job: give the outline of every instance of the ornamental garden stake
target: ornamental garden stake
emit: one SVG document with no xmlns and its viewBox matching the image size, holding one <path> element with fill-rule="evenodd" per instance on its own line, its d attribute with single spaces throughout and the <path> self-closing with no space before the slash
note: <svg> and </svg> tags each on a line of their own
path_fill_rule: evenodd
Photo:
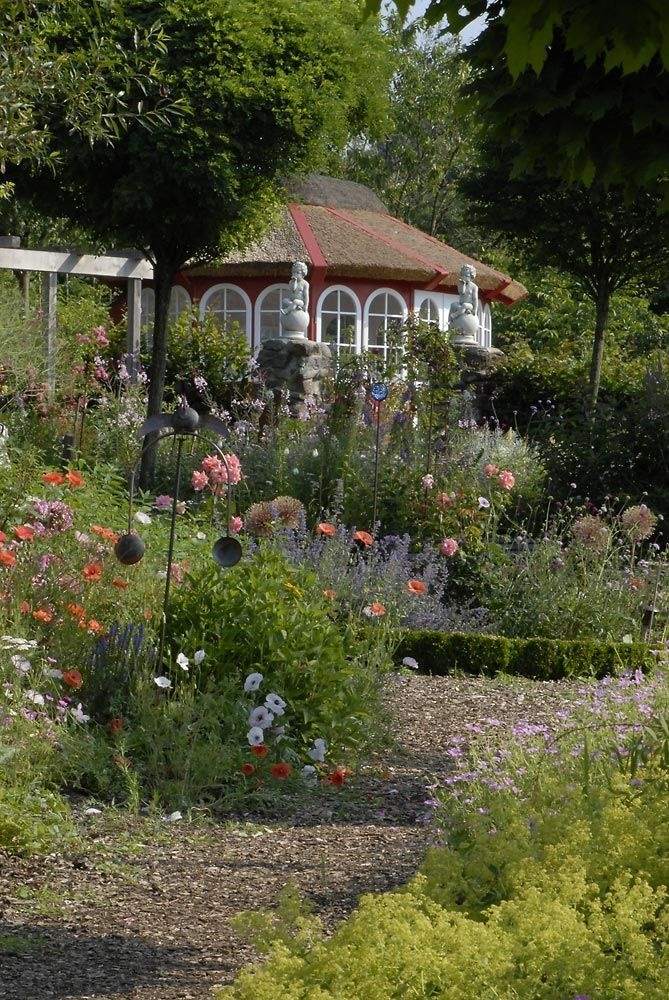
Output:
<svg viewBox="0 0 669 1000">
<path fill-rule="evenodd" d="M 226 470 L 227 486 L 227 533 L 213 544 L 212 557 L 219 566 L 228 568 L 238 564 L 242 555 L 242 547 L 238 540 L 230 536 L 231 496 L 232 484 L 228 460 L 219 445 L 208 437 L 202 431 L 228 439 L 228 428 L 221 419 L 210 414 L 201 415 L 187 403 L 186 397 L 182 396 L 176 411 L 170 414 L 161 414 L 148 418 L 139 429 L 138 436 L 145 441 L 139 456 L 138 463 L 149 444 L 146 440 L 147 436 L 160 431 L 166 431 L 161 440 L 169 439 L 176 444 L 176 462 L 172 501 L 165 585 L 157 662 L 160 666 L 163 662 L 176 528 L 176 518 L 179 499 L 183 449 L 185 442 L 197 439 L 205 441 L 209 447 L 213 447 Z M 127 532 L 119 537 L 114 549 L 117 559 L 127 566 L 141 561 L 145 548 L 143 540 L 132 529 L 132 512 L 136 472 L 132 472 L 130 479 Z"/>
</svg>

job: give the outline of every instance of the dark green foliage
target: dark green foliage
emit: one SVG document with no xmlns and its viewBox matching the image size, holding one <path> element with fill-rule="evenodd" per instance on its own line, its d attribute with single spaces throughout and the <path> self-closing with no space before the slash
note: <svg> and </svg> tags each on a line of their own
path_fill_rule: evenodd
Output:
<svg viewBox="0 0 669 1000">
<path fill-rule="evenodd" d="M 647 647 L 642 643 L 624 644 L 579 640 L 567 641 L 536 638 L 524 639 L 509 639 L 504 637 L 472 633 L 445 633 L 430 631 L 410 631 L 404 636 L 396 653 L 397 663 L 409 655 L 417 661 L 422 672 L 437 675 L 444 675 L 455 671 L 490 676 L 502 673 L 539 680 L 555 680 L 566 677 L 602 677 L 625 670 L 647 670 L 656 662 Z"/>
</svg>

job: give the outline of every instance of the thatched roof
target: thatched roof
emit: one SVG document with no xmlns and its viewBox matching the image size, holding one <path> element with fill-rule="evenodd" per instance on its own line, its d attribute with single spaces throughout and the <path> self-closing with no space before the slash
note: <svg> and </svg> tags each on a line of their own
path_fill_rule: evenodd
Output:
<svg viewBox="0 0 669 1000">
<path fill-rule="evenodd" d="M 331 280 L 370 279 L 378 282 L 405 281 L 417 287 L 456 293 L 459 274 L 463 263 L 473 264 L 477 273 L 476 282 L 486 297 L 510 305 L 527 295 L 527 290 L 520 283 L 388 214 L 386 208 L 373 192 L 362 185 L 329 177 L 313 175 L 303 180 L 289 179 L 286 183 L 288 201 L 279 220 L 263 237 L 240 252 L 228 256 L 216 264 L 188 269 L 189 273 L 227 278 L 266 275 L 284 281 L 294 260 L 302 260 Z"/>
</svg>

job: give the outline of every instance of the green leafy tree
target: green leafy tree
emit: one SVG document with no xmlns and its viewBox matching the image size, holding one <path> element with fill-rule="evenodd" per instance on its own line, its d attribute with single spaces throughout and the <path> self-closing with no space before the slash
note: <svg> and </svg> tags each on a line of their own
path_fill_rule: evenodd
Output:
<svg viewBox="0 0 669 1000">
<path fill-rule="evenodd" d="M 345 176 L 373 188 L 384 201 L 392 214 L 437 237 L 443 236 L 459 246 L 472 241 L 457 183 L 475 159 L 479 129 L 477 116 L 458 107 L 461 88 L 472 79 L 471 69 L 454 41 L 441 39 L 409 29 L 402 31 L 391 21 L 390 32 L 394 70 L 389 89 L 390 116 L 386 132 L 376 143 L 364 136 L 347 148 L 343 165 Z"/>
<path fill-rule="evenodd" d="M 484 71 L 476 86 L 477 98 L 485 109 L 487 125 L 500 135 L 518 140 L 516 168 L 520 173 L 542 160 L 542 169 L 569 181 L 623 185 L 630 192 L 656 185 L 658 177 L 667 180 L 669 165 L 669 21 L 665 0 L 640 0 L 636 3 L 605 4 L 599 0 L 470 0 L 464 9 L 459 0 L 430 0 L 424 17 L 429 25 L 446 19 L 449 30 L 457 32 L 482 15 L 488 15 L 484 28 L 467 52 Z M 403 18 L 415 5 L 415 0 L 394 0 Z M 366 0 L 367 11 L 378 11 L 382 0 Z"/>
<path fill-rule="evenodd" d="M 258 0 L 175 0 L 167 5 L 156 0 L 119 0 L 112 2 L 104 19 L 105 38 L 123 49 L 132 46 L 135 34 L 160 20 L 166 44 L 154 53 L 165 86 L 180 95 L 182 116 L 151 131 L 131 126 L 110 146 L 95 147 L 74 135 L 59 164 L 57 185 L 45 170 L 25 176 L 22 190 L 39 191 L 43 200 L 95 232 L 143 248 L 153 261 L 156 299 L 148 414 L 160 412 L 164 392 L 169 294 L 175 273 L 188 262 L 215 258 L 268 223 L 280 176 L 315 167 L 371 121 L 380 121 L 385 101 L 386 65 L 382 39 L 374 21 L 362 23 L 358 0 L 334 0 L 326 6 L 319 0 L 276 0 L 271 4 Z M 86 19 L 63 10 L 65 21 L 56 41 L 60 49 L 80 51 L 86 31 Z M 153 453 L 147 450 L 143 481 L 150 479 Z"/>
<path fill-rule="evenodd" d="M 572 277 L 594 308 L 589 383 L 588 410 L 592 419 L 595 415 L 612 295 L 619 290 L 636 282 L 646 292 L 658 283 L 669 261 L 669 216 L 658 213 L 660 199 L 658 194 L 641 193 L 629 203 L 620 189 L 578 185 L 567 187 L 538 173 L 512 176 L 512 151 L 491 146 L 483 160 L 487 166 L 469 178 L 464 186 L 471 199 L 472 211 L 493 230 L 499 231 L 512 240 L 514 249 L 535 267 L 551 266 Z"/>
</svg>

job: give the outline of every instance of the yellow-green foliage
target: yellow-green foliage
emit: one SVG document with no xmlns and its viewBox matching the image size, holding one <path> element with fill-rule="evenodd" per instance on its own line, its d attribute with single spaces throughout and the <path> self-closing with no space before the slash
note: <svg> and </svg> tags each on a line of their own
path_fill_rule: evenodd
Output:
<svg viewBox="0 0 669 1000">
<path fill-rule="evenodd" d="M 665 782 L 650 764 L 632 784 L 619 777 L 594 788 L 589 784 L 568 786 L 558 771 L 546 778 L 531 801 L 501 794 L 486 812 L 471 811 L 446 847 L 432 849 L 419 875 L 402 891 L 364 898 L 357 910 L 328 941 L 320 936 L 317 923 L 300 914 L 292 937 L 280 919 L 273 933 L 270 920 L 254 925 L 275 939 L 267 963 L 243 971 L 235 984 L 218 991 L 218 1000 L 376 1000 L 438 997 L 444 1000 L 568 1000 L 580 996 L 610 1000 L 663 1000 L 669 993 L 669 916 L 666 885 L 669 872 L 669 802 Z"/>
</svg>

